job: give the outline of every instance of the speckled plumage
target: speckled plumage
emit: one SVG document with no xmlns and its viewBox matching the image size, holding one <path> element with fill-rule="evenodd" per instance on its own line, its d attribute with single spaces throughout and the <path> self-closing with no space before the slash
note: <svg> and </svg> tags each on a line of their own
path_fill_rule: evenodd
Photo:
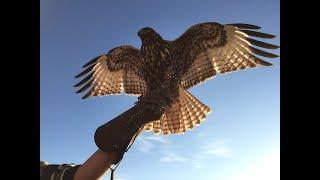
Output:
<svg viewBox="0 0 320 180">
<path fill-rule="evenodd" d="M 101 96 L 113 94 L 119 94 L 122 92 L 129 94 L 142 96 L 151 91 L 158 90 L 164 92 L 164 96 L 168 97 L 168 105 L 160 119 L 149 123 L 144 126 L 144 130 L 152 130 L 157 134 L 159 133 L 168 134 L 172 133 L 179 134 L 191 129 L 202 121 L 210 111 L 210 108 L 202 103 L 186 90 L 213 77 L 218 74 L 222 74 L 248 68 L 252 68 L 258 65 L 267 66 L 273 65 L 259 58 L 254 55 L 258 55 L 270 58 L 274 58 L 279 56 L 258 49 L 252 46 L 256 46 L 268 49 L 276 49 L 278 46 L 270 44 L 250 38 L 250 36 L 261 38 L 274 38 L 275 36 L 252 30 L 260 29 L 260 27 L 248 24 L 228 24 L 224 25 L 212 22 L 208 22 L 195 25 L 186 30 L 180 37 L 173 41 L 164 40 L 159 34 L 149 27 L 141 29 L 138 33 L 142 41 L 142 45 L 140 49 L 127 45 L 117 47 L 111 50 L 107 53 L 97 57 L 83 66 L 86 69 L 75 77 L 79 78 L 87 74 L 89 74 L 74 86 L 79 88 L 77 94 L 89 89 L 82 98 L 87 98 L 91 96 Z"/>
</svg>

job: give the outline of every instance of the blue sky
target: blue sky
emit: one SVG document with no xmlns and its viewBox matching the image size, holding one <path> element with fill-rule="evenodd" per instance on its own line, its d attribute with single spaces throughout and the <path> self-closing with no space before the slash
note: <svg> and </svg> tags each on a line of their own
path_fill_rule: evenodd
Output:
<svg viewBox="0 0 320 180">
<path fill-rule="evenodd" d="M 96 128 L 115 117 L 132 106 L 137 98 L 133 96 L 111 96 L 81 100 L 72 86 L 77 82 L 72 78 L 80 71 L 83 64 L 94 57 L 114 47 L 125 44 L 130 44 L 139 48 L 141 44 L 136 32 L 145 25 L 155 28 L 165 39 L 171 40 L 177 37 L 192 25 L 207 21 L 223 23 L 230 23 L 239 22 L 256 24 L 261 26 L 263 32 L 274 34 L 279 37 L 266 41 L 275 44 L 280 44 L 280 17 L 279 0 L 262 1 L 253 0 L 233 1 L 228 0 L 220 1 L 205 0 L 199 1 L 166 0 L 152 1 L 139 1 L 119 0 L 115 1 L 97 0 L 92 1 L 74 0 L 41 0 L 41 67 L 40 71 L 41 91 L 41 100 L 40 159 L 53 163 L 82 163 L 97 150 L 93 137 Z M 193 95 L 211 108 L 212 112 L 201 125 L 183 135 L 156 136 L 151 133 L 141 134 L 125 157 L 116 172 L 116 180 L 123 180 L 176 179 L 180 180 L 205 179 L 226 180 L 279 179 L 280 169 L 280 74 L 279 59 L 271 59 L 274 66 L 257 68 L 219 76 L 190 90 Z M 272 52 L 279 54 L 279 49 Z M 109 179 L 109 173 L 104 178 Z"/>
</svg>

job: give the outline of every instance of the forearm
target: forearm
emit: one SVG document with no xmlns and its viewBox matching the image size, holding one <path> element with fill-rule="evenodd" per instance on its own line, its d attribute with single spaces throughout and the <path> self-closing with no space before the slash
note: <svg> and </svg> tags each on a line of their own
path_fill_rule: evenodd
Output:
<svg viewBox="0 0 320 180">
<path fill-rule="evenodd" d="M 107 171 L 116 157 L 117 157 L 117 153 L 108 152 L 104 152 L 100 150 L 97 150 L 88 160 L 79 167 L 75 174 L 74 179 L 75 180 L 96 180 L 102 177 Z"/>
<path fill-rule="evenodd" d="M 164 112 L 165 103 L 163 98 L 157 92 L 140 99 L 136 105 L 113 119 L 107 123 L 101 126 L 96 130 L 95 135 L 95 142 L 99 149 L 94 155 L 88 159 L 82 167 L 80 167 L 75 177 L 75 180 L 94 179 L 98 179 L 103 176 L 106 171 L 107 171 L 111 164 L 117 164 L 121 160 L 124 153 L 126 152 L 129 145 L 139 133 L 144 124 L 149 122 L 155 120 L 159 119 Z"/>
</svg>

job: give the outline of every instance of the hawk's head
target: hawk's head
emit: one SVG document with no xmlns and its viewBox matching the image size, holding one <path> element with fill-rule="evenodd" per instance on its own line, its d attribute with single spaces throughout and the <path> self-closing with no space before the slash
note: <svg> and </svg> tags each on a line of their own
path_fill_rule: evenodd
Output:
<svg viewBox="0 0 320 180">
<path fill-rule="evenodd" d="M 146 28 L 143 28 L 138 31 L 138 35 L 141 39 L 142 40 L 152 39 L 157 38 L 161 38 L 161 36 L 153 29 L 149 27 L 144 27 Z"/>
</svg>

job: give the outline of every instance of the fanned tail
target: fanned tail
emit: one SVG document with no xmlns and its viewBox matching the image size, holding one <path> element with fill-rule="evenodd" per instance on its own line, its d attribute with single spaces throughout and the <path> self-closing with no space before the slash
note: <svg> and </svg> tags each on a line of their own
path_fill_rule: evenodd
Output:
<svg viewBox="0 0 320 180">
<path fill-rule="evenodd" d="M 182 88 L 179 88 L 179 96 L 175 102 L 171 104 L 171 107 L 167 109 L 160 119 L 149 123 L 145 125 L 144 130 L 148 131 L 152 131 L 156 134 L 160 134 L 161 132 L 165 135 L 174 134 L 180 134 L 184 133 L 189 130 L 191 130 L 194 126 L 198 126 L 205 119 L 207 114 L 210 112 L 210 108 L 201 102 L 186 90 Z"/>
</svg>

